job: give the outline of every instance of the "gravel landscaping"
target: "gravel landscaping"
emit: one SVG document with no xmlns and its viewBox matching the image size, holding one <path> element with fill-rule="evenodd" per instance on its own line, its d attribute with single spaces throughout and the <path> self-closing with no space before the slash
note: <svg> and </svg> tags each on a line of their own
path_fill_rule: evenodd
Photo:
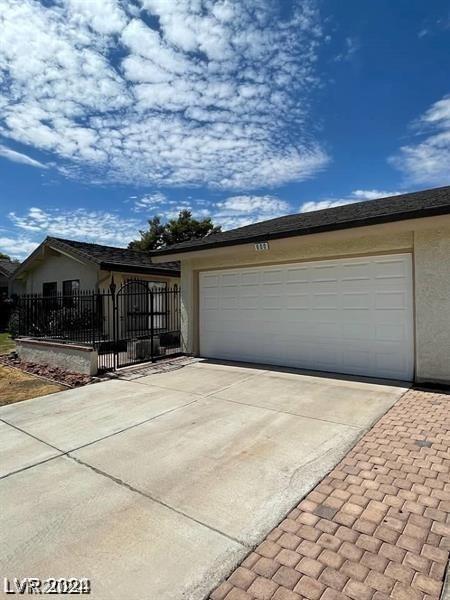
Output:
<svg viewBox="0 0 450 600">
<path fill-rule="evenodd" d="M 18 369 L 26 373 L 28 373 L 43 377 L 56 383 L 71 387 L 77 387 L 85 385 L 91 382 L 93 378 L 88 375 L 84 375 L 70 372 L 58 367 L 54 367 L 40 364 L 22 361 L 13 355 L 14 356 L 0 356 L 0 364 Z"/>
</svg>

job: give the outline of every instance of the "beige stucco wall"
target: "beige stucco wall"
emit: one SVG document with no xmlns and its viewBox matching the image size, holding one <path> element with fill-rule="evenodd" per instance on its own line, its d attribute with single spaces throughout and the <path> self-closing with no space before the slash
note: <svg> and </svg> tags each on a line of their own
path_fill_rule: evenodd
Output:
<svg viewBox="0 0 450 600">
<path fill-rule="evenodd" d="M 46 252 L 41 261 L 34 265 L 23 275 L 23 279 L 12 282 L 14 293 L 42 293 L 43 283 L 56 281 L 58 285 L 58 292 L 62 292 L 62 281 L 76 279 L 80 279 L 80 289 L 87 290 L 108 289 L 113 274 L 109 271 L 99 270 L 97 266 L 89 262 L 85 263 L 71 257 L 50 250 Z M 167 281 L 170 288 L 181 283 L 179 278 L 127 273 L 113 272 L 114 279 L 118 288 L 126 279 L 135 278 L 156 281 Z"/>
<path fill-rule="evenodd" d="M 43 283 L 56 281 L 58 285 L 58 292 L 62 292 L 62 282 L 66 280 L 80 279 L 80 289 L 96 289 L 98 268 L 90 263 L 82 263 L 78 261 L 61 254 L 52 253 L 54 254 L 47 254 L 44 259 L 27 272 L 25 282 L 25 293 L 42 293 L 42 289 Z"/>
<path fill-rule="evenodd" d="M 269 251 L 256 252 L 253 244 L 207 250 L 173 257 L 182 261 L 181 299 L 182 303 L 182 336 L 184 351 L 195 354 L 199 353 L 198 326 L 198 273 L 204 270 L 349 257 L 388 253 L 411 252 L 413 256 L 415 301 L 416 381 L 450 382 L 450 215 L 401 222 L 271 241 Z"/>
<path fill-rule="evenodd" d="M 79 346 L 74 344 L 65 344 L 48 341 L 43 341 L 23 338 L 16 341 L 17 352 L 23 361 L 53 366 L 61 368 L 74 373 L 79 373 L 87 375 L 93 375 L 97 374 L 98 366 L 98 356 L 96 351 L 92 348 Z"/>
<path fill-rule="evenodd" d="M 435 230 L 417 230 L 414 235 L 415 299 L 416 354 L 416 377 L 418 381 L 425 381 L 450 382 L 450 227 L 446 226 Z"/>
</svg>

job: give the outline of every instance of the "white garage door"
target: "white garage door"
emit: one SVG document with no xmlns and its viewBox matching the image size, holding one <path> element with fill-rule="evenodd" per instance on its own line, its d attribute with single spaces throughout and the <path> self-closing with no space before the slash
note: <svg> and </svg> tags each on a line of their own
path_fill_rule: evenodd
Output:
<svg viewBox="0 0 450 600">
<path fill-rule="evenodd" d="M 401 254 L 262 267 L 204 272 L 200 274 L 200 352 L 203 357 L 266 363 L 317 370 L 408 380 L 412 380 L 414 365 L 412 267 L 410 254 Z"/>
</svg>

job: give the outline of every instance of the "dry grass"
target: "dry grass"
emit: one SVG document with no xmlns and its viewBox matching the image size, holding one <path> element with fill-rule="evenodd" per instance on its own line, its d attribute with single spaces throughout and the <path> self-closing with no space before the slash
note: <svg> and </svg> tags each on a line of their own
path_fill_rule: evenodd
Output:
<svg viewBox="0 0 450 600">
<path fill-rule="evenodd" d="M 6 405 L 40 396 L 57 392 L 67 389 L 66 387 L 56 384 L 49 383 L 31 374 L 0 365 L 0 406 Z"/>
</svg>

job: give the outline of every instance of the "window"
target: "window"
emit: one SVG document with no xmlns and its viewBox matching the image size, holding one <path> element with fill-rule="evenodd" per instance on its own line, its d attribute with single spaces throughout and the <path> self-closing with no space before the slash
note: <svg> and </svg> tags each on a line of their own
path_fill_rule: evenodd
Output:
<svg viewBox="0 0 450 600">
<path fill-rule="evenodd" d="M 43 285 L 42 292 L 44 297 L 55 296 L 56 296 L 57 292 L 57 282 L 45 282 L 47 283 L 43 283 Z"/>
<path fill-rule="evenodd" d="M 44 282 L 42 288 L 43 301 L 43 305 L 47 310 L 52 310 L 57 307 L 57 282 Z"/>
<path fill-rule="evenodd" d="M 67 281 L 63 281 L 63 295 L 66 296 L 74 295 L 78 291 L 80 287 L 80 283 L 79 280 L 65 280 Z"/>
<path fill-rule="evenodd" d="M 63 304 L 65 307 L 69 307 L 73 306 L 73 296 L 75 296 L 79 290 L 80 286 L 79 280 L 64 280 L 63 283 Z"/>
<path fill-rule="evenodd" d="M 160 290 L 164 290 L 168 287 L 166 282 L 154 281 L 147 281 L 147 284 L 149 288 L 149 290 L 156 292 Z"/>
</svg>

